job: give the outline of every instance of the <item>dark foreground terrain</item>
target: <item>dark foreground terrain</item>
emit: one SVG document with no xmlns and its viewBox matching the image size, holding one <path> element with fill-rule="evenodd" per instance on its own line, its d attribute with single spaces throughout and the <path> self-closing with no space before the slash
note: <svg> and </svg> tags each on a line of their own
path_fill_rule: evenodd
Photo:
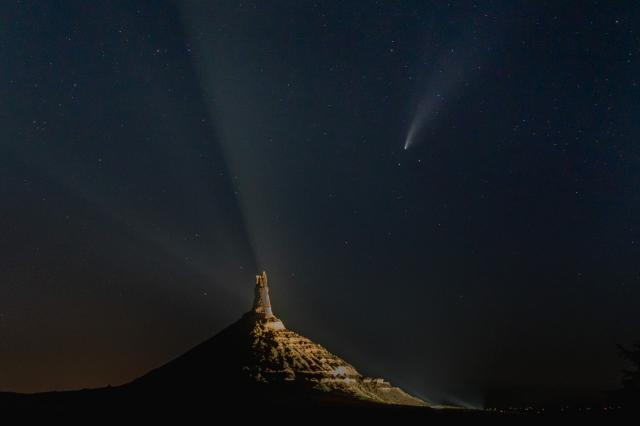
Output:
<svg viewBox="0 0 640 426">
<path fill-rule="evenodd" d="M 354 419 L 373 421 L 435 421 L 439 423 L 458 422 L 462 420 L 477 421 L 523 420 L 528 419 L 545 420 L 585 420 L 596 419 L 605 421 L 638 417 L 638 411 L 621 409 L 610 411 L 597 410 L 560 412 L 556 411 L 518 411 L 446 409 L 379 404 L 342 398 L 331 395 L 320 397 L 303 392 L 293 397 L 288 390 L 270 389 L 267 395 L 259 389 L 235 389 L 222 392 L 211 389 L 210 393 L 197 395 L 191 392 L 161 396 L 156 393 L 142 394 L 130 389 L 111 388 L 105 389 L 23 395 L 6 393 L 0 394 L 0 410 L 5 416 L 46 419 L 102 420 L 117 421 L 123 419 L 140 418 L 149 421 L 163 421 L 176 418 L 197 422 L 204 418 L 218 420 L 213 422 L 225 423 L 231 415 L 234 421 L 270 419 L 285 423 L 291 422 L 304 423 L 329 419 L 341 420 Z"/>
</svg>

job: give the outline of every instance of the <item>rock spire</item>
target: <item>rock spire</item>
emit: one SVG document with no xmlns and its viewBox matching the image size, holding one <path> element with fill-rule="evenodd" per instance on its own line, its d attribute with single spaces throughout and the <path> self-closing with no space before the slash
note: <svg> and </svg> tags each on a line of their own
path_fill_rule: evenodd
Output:
<svg viewBox="0 0 640 426">
<path fill-rule="evenodd" d="M 256 275 L 256 283 L 254 293 L 253 313 L 264 319 L 268 323 L 268 327 L 274 329 L 283 329 L 285 328 L 283 324 L 273 313 L 270 300 L 267 274 L 264 270 L 261 275 Z"/>
</svg>

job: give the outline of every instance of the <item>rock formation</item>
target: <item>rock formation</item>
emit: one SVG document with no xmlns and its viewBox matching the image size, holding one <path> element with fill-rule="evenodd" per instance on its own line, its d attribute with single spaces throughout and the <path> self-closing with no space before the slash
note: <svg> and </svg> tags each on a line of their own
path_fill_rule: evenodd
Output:
<svg viewBox="0 0 640 426">
<path fill-rule="evenodd" d="M 409 395 L 397 387 L 391 386 L 389 382 L 379 378 L 368 378 L 361 375 L 353 366 L 307 338 L 285 328 L 283 324 L 273 313 L 271 306 L 266 271 L 257 276 L 253 311 L 256 315 L 255 324 L 251 332 L 253 339 L 252 347 L 258 357 L 258 362 L 248 369 L 255 380 L 266 382 L 277 381 L 304 381 L 317 390 L 326 392 L 337 391 L 351 395 L 355 398 L 377 402 L 410 405 L 427 405 L 422 401 Z"/>
<path fill-rule="evenodd" d="M 399 406 L 427 406 L 425 402 L 408 394 L 384 380 L 364 377 L 352 365 L 305 337 L 288 329 L 273 313 L 266 272 L 256 277 L 255 297 L 252 309 L 235 322 L 211 338 L 164 365 L 125 385 L 97 389 L 24 395 L 0 393 L 0 409 L 14 408 L 22 413 L 34 409 L 57 412 L 81 412 L 93 417 L 97 413 L 138 413 L 146 416 L 163 413 L 198 413 L 205 416 L 226 411 L 236 416 L 243 414 L 260 415 L 273 407 L 286 408 L 280 413 L 292 413 L 290 409 L 299 407 L 310 408 L 386 408 L 397 414 Z M 423 414 L 432 410 L 418 410 Z"/>
<path fill-rule="evenodd" d="M 247 389 L 251 389 L 260 401 L 278 404 L 292 402 L 298 404 L 311 400 L 324 401 L 328 398 L 343 403 L 356 402 L 425 406 L 425 402 L 408 394 L 384 380 L 364 377 L 350 364 L 304 336 L 287 329 L 272 311 L 266 272 L 256 276 L 255 298 L 252 309 L 239 320 L 217 335 L 168 364 L 144 376 L 132 385 L 137 387 L 151 384 L 156 390 L 169 383 L 172 389 L 199 389 L 217 386 L 226 389 L 240 385 L 240 391 L 247 396 Z"/>
<path fill-rule="evenodd" d="M 273 314 L 270 301 L 268 283 L 266 271 L 265 271 L 260 275 L 256 275 L 256 284 L 254 294 L 254 298 L 253 311 L 257 318 L 261 319 L 263 324 L 268 328 L 274 330 L 280 330 L 285 329 L 284 324 Z"/>
</svg>

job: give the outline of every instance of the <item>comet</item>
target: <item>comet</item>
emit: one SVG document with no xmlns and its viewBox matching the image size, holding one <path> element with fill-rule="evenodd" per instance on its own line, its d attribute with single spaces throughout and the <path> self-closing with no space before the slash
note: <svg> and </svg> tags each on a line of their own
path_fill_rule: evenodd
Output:
<svg viewBox="0 0 640 426">
<path fill-rule="evenodd" d="M 483 68 L 483 64 L 486 60 L 486 53 L 480 49 L 478 43 L 474 43 L 472 38 L 468 36 L 460 39 L 454 44 L 442 50 L 431 60 L 426 59 L 424 63 L 429 68 L 422 70 L 426 78 L 421 86 L 422 96 L 417 104 L 404 141 L 404 151 L 414 146 L 424 138 L 423 134 L 429 128 L 433 129 L 438 124 L 439 118 L 459 95 L 470 85 L 470 81 L 478 76 Z"/>
<path fill-rule="evenodd" d="M 407 133 L 404 144 L 404 150 L 407 150 L 414 144 L 422 129 L 426 127 L 430 118 L 438 115 L 438 108 L 443 99 L 441 95 L 439 94 L 422 101 L 418 107 L 416 114 L 415 114 Z"/>
</svg>

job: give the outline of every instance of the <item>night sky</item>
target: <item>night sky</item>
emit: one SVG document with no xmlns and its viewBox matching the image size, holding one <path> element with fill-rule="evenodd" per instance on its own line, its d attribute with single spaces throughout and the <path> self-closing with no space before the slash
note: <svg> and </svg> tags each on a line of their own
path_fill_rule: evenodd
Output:
<svg viewBox="0 0 640 426">
<path fill-rule="evenodd" d="M 621 365 L 614 345 L 640 338 L 640 103 L 640 6 L 635 2 L 610 2 L 276 1 L 192 2 L 6 1 L 0 11 L 0 390 L 34 391 L 115 385 L 132 379 L 178 355 L 230 324 L 251 306 L 255 272 L 268 270 L 274 311 L 287 326 L 319 342 L 366 374 L 385 377 L 419 396 L 434 400 L 453 397 L 480 406 L 495 388 L 550 388 L 581 392 L 617 387 Z"/>
</svg>

